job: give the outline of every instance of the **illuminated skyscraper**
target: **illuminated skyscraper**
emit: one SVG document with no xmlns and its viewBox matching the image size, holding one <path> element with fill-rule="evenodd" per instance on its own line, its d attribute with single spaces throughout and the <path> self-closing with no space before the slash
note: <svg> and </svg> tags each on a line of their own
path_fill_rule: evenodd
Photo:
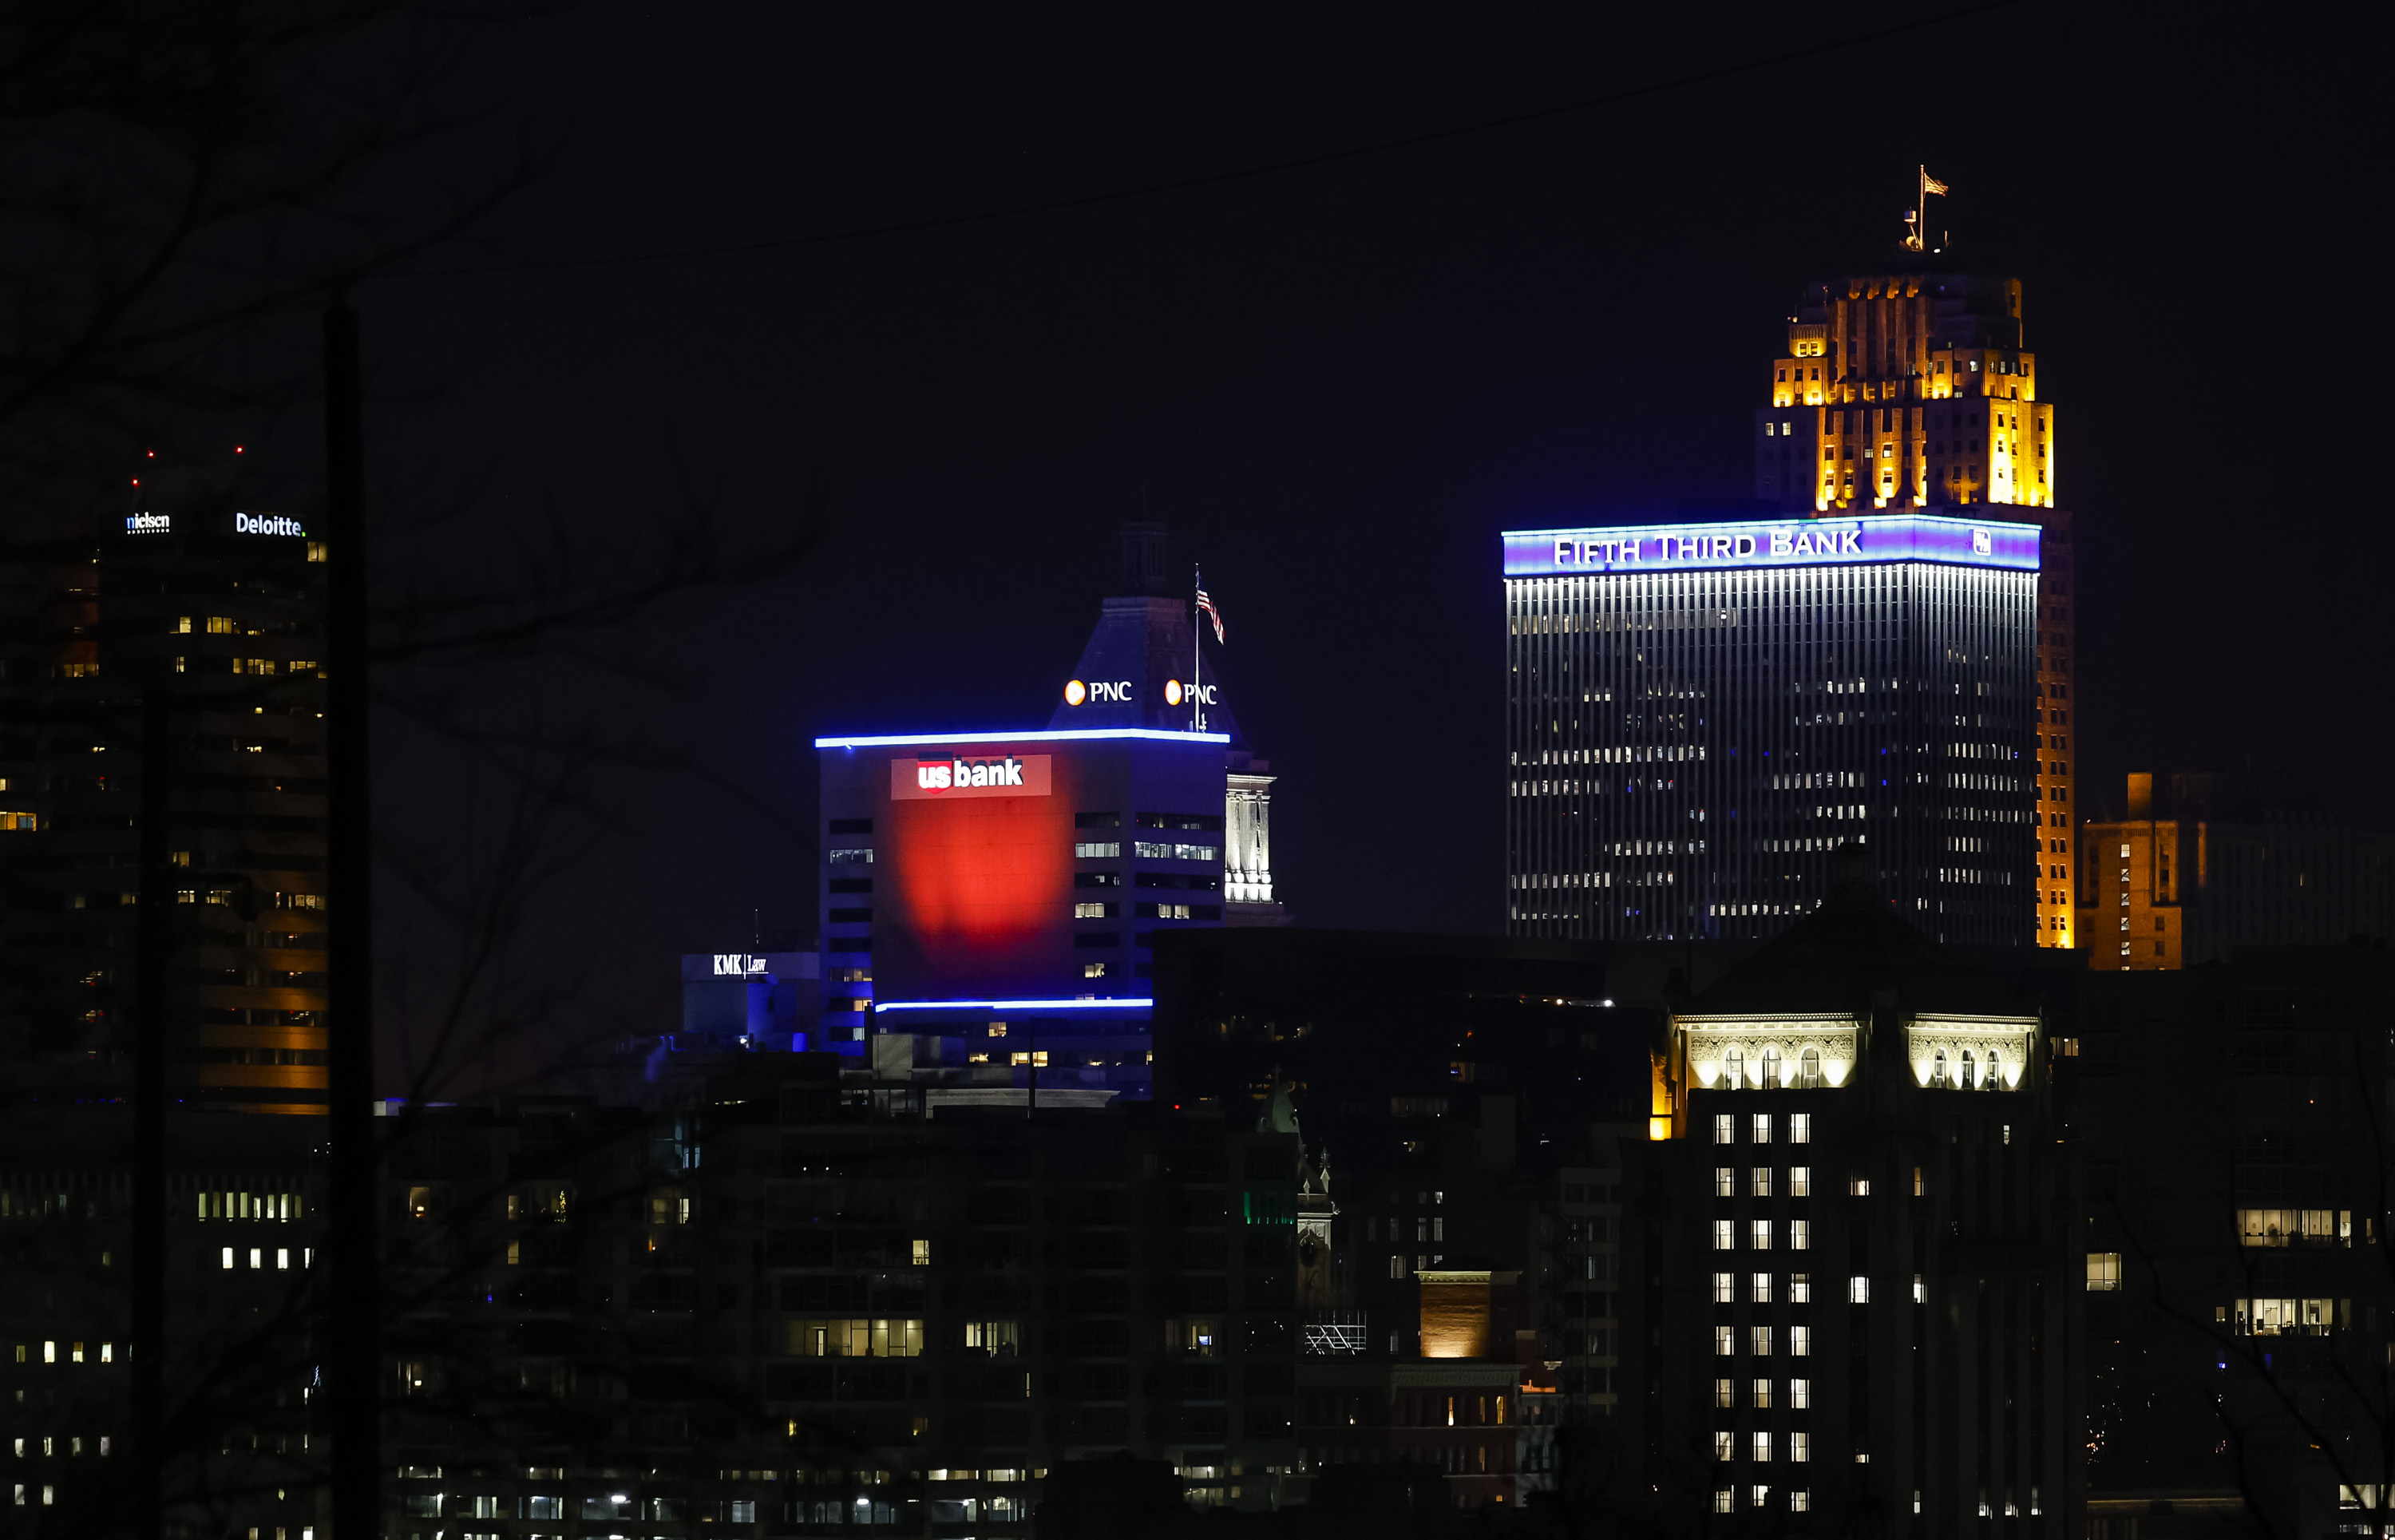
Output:
<svg viewBox="0 0 2395 1540">
<path fill-rule="evenodd" d="M 2072 541 L 2070 512 L 2058 507 L 2055 406 L 2039 399 L 2035 355 L 2024 347 L 2022 288 L 2019 281 L 1923 271 L 1811 285 L 1789 324 L 1788 350 L 1772 364 L 1769 405 L 1756 409 L 1755 496 L 1791 511 L 1855 512 L 2006 505 L 2006 516 L 2044 529 L 2037 598 L 2038 693 L 2032 734 L 2042 831 L 2032 863 L 2040 944 L 2071 946 L 2075 807 L 2071 772 Z"/>
<path fill-rule="evenodd" d="M 1861 847 L 1876 883 L 1908 920 L 1937 939 L 1989 945 L 2026 942 L 2036 909 L 2031 870 L 2042 816 L 2034 797 L 2035 607 L 2040 531 L 2028 524 L 1910 513 L 1508 533 L 1503 538 L 1508 637 L 1508 927 L 1515 935 L 1566 938 L 1759 937 L 1775 934 L 1821 901 L 1836 850 Z"/>
</svg>

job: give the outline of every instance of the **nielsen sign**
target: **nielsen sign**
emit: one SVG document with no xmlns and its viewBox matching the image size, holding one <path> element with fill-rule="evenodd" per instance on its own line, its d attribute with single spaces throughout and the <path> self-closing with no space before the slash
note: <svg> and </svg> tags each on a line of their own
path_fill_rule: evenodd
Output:
<svg viewBox="0 0 2395 1540">
<path fill-rule="evenodd" d="M 2033 572 L 2040 569 L 2040 530 L 2034 525 L 1916 515 L 1869 518 L 1544 530 L 1503 533 L 1503 575 L 1508 578 L 1679 569 L 1929 562 Z"/>
<path fill-rule="evenodd" d="M 891 762 L 891 795 L 894 801 L 965 797 L 1044 797 L 1051 794 L 1051 755 L 1002 756 L 976 759 L 950 756 L 933 758 L 901 757 Z"/>
</svg>

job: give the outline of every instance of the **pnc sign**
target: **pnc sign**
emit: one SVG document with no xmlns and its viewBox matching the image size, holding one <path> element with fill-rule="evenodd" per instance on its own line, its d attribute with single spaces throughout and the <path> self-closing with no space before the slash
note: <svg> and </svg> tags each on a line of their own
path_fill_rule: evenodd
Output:
<svg viewBox="0 0 2395 1540">
<path fill-rule="evenodd" d="M 1085 683 L 1078 678 L 1067 682 L 1064 693 L 1065 703 L 1074 708 L 1089 703 L 1108 704 L 1128 704 L 1134 699 L 1134 687 L 1131 681 L 1101 681 Z"/>
<path fill-rule="evenodd" d="M 1167 705 L 1179 706 L 1195 699 L 1199 705 L 1211 707 L 1216 704 L 1216 686 L 1210 684 L 1185 684 L 1177 680 L 1167 680 L 1164 689 Z"/>
<path fill-rule="evenodd" d="M 1051 794 L 1051 755 L 1006 755 L 969 758 L 963 756 L 904 757 L 891 761 L 891 793 L 893 800 L 922 800 L 958 798 L 1047 796 Z"/>
</svg>

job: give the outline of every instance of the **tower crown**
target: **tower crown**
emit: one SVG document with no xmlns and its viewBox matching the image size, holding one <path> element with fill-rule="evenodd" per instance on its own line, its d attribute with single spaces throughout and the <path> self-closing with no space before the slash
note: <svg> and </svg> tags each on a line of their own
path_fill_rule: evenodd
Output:
<svg viewBox="0 0 2395 1540">
<path fill-rule="evenodd" d="M 1930 271 L 1854 276 L 1810 285 L 1788 323 L 1788 348 L 1772 365 L 1768 405 L 1757 410 L 1756 493 L 1791 510 L 1852 511 L 1981 502 L 2050 508 L 2054 498 L 2053 407 L 2038 400 L 2035 355 L 2024 348 L 2021 285 L 2018 280 Z"/>
</svg>

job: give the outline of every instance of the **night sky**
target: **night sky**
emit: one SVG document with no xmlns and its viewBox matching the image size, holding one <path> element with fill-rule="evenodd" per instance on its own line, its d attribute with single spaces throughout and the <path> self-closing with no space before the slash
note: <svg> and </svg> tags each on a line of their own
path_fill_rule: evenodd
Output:
<svg viewBox="0 0 2395 1540">
<path fill-rule="evenodd" d="M 2043 394 L 2057 404 L 2060 500 L 2080 516 L 2081 812 L 2100 813 L 2130 767 L 2292 766 L 2358 800 L 2387 759 L 2377 418 L 2368 38 L 2195 10 L 2005 5 L 1845 48 L 1830 45 L 1921 19 L 1920 8 L 1549 12 L 1061 11 L 598 5 L 472 33 L 443 90 L 475 128 L 461 181 L 530 142 L 536 172 L 470 241 L 444 245 L 359 292 L 373 365 L 369 468 L 390 555 L 503 585 L 539 568 L 512 540 L 556 520 L 580 560 L 640 561 L 643 528 L 702 503 L 761 543 L 793 531 L 819 484 L 835 512 L 812 559 L 782 579 L 691 596 L 600 638 L 449 678 L 476 721 L 613 748 L 584 801 L 543 829 L 509 987 L 526 1010 L 570 975 L 578 1032 L 671 1024 L 674 954 L 813 928 L 814 734 L 1043 724 L 1114 580 L 1118 522 L 1160 519 L 1224 608 L 1241 724 L 1277 771 L 1276 863 L 1283 898 L 1310 924 L 1493 931 L 1502 921 L 1500 531 L 1745 498 L 1752 416 L 1803 284 L 1888 262 L 1921 161 L 1954 190 L 1932 210 L 1965 266 L 2020 276 Z M 396 846 L 442 863 L 444 898 L 502 866 L 512 801 L 472 753 L 391 718 L 377 799 Z M 451 935 L 395 880 L 383 916 L 400 1033 L 421 1042 Z M 1411 139 L 1402 147 L 1178 190 L 833 242 L 614 262 L 1050 204 Z M 1708 73 L 1714 78 L 1476 133 L 1441 131 Z"/>
</svg>

